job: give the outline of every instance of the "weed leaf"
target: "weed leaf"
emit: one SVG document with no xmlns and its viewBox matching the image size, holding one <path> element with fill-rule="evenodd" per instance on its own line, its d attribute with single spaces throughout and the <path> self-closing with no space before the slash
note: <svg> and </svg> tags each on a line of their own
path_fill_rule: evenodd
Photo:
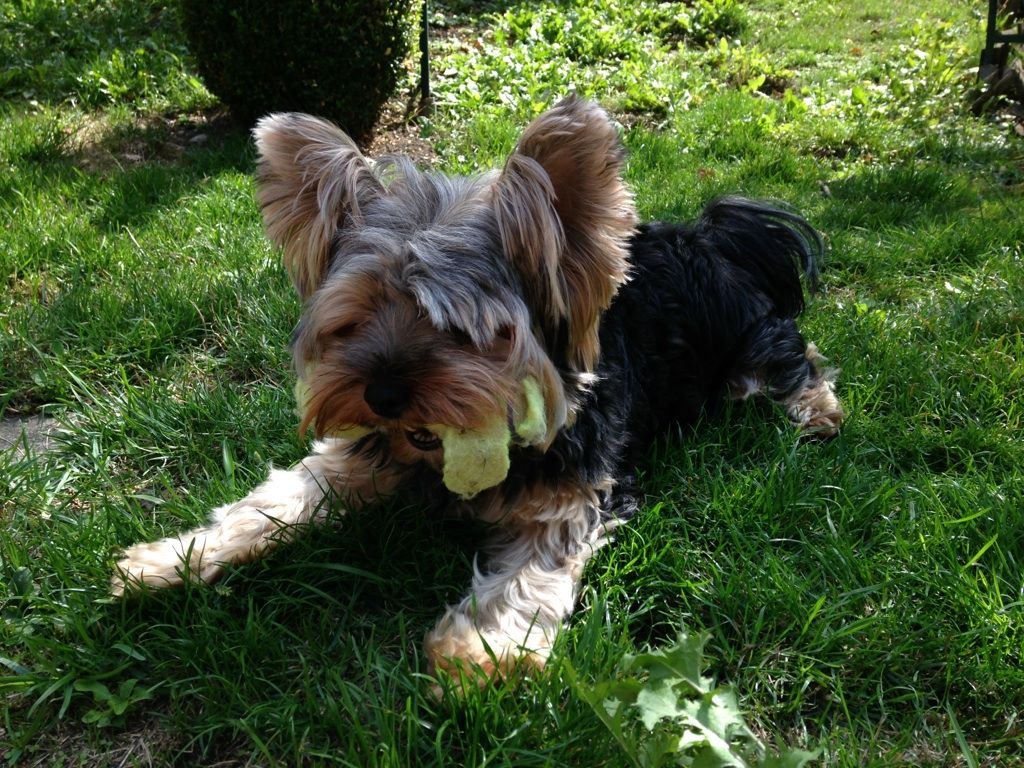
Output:
<svg viewBox="0 0 1024 768">
<path fill-rule="evenodd" d="M 673 764 L 702 768 L 769 766 L 780 768 L 799 768 L 814 758 L 816 754 L 786 749 L 779 755 L 768 756 L 766 748 L 747 726 L 740 711 L 738 698 L 732 688 L 715 686 L 713 679 L 700 673 L 705 665 L 703 651 L 709 636 L 705 633 L 695 635 L 683 631 L 673 646 L 626 657 L 620 667 L 622 678 L 602 681 L 589 686 L 581 684 L 573 671 L 569 677 L 581 698 L 588 703 L 633 762 L 645 768 Z"/>
</svg>

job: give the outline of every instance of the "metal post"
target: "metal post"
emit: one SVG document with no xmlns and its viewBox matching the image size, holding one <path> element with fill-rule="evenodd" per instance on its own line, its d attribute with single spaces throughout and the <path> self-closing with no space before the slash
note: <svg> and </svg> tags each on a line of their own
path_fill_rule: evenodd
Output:
<svg viewBox="0 0 1024 768">
<path fill-rule="evenodd" d="M 1024 25 L 1021 21 L 1019 11 L 1011 14 L 1011 19 L 1015 19 L 1017 27 L 1017 32 L 1003 32 L 998 29 L 998 16 L 999 0 L 988 0 L 987 26 L 986 31 L 985 47 L 981 53 L 979 71 L 979 79 L 986 80 L 991 76 L 1001 77 L 1008 60 L 1009 44 L 1018 43 L 1024 43 Z"/>
<path fill-rule="evenodd" d="M 430 79 L 429 46 L 429 0 L 423 0 L 420 40 L 421 59 L 420 63 L 421 95 L 422 107 L 428 107 L 431 98 Z"/>
<path fill-rule="evenodd" d="M 988 7 L 988 12 L 986 34 L 986 49 L 993 49 L 994 47 L 997 35 L 997 12 L 998 0 L 989 0 Z"/>
</svg>

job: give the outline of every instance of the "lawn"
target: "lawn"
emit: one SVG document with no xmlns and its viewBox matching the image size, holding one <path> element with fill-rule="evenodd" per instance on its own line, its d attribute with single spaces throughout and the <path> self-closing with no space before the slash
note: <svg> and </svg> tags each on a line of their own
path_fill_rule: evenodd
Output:
<svg viewBox="0 0 1024 768">
<path fill-rule="evenodd" d="M 432 4 L 435 109 L 411 129 L 439 169 L 469 173 L 501 163 L 525 121 L 571 89 L 600 100 L 624 126 L 629 180 L 644 218 L 688 218 L 716 194 L 737 193 L 789 200 L 828 237 L 822 289 L 810 301 L 801 326 L 841 372 L 837 389 L 850 415 L 840 435 L 826 442 L 803 441 L 769 403 L 733 407 L 658 446 L 643 474 L 647 504 L 589 564 L 577 613 L 560 637 L 548 669 L 518 684 L 432 700 L 420 642 L 444 604 L 459 599 L 469 579 L 478 529 L 425 515 L 415 498 L 317 529 L 263 561 L 231 570 L 222 582 L 123 602 L 108 597 L 109 574 L 121 547 L 195 526 L 209 511 L 305 455 L 306 439 L 296 433 L 288 341 L 300 307 L 262 228 L 254 200 L 253 147 L 199 82 L 171 9 L 153 0 L 15 0 L 0 11 L 0 417 L 50 425 L 49 442 L 0 449 L 0 756 L 18 765 L 627 766 L 637 764 L 589 702 L 595 686 L 624 676 L 623 659 L 705 632 L 704 673 L 734 690 L 750 729 L 769 745 L 817 751 L 816 766 L 1024 766 L 1024 157 L 1024 142 L 1004 115 L 972 116 L 966 108 L 983 39 L 983 1 L 699 0 L 691 5 L 618 0 Z"/>
</svg>

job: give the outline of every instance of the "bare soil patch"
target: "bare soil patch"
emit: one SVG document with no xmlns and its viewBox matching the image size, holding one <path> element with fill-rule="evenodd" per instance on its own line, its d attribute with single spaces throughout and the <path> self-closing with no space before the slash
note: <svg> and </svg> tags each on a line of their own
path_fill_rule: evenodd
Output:
<svg viewBox="0 0 1024 768">
<path fill-rule="evenodd" d="M 0 452 L 5 452 L 13 449 L 15 458 L 23 458 L 26 453 L 25 449 L 26 443 L 30 452 L 35 454 L 46 453 L 54 448 L 53 434 L 57 428 L 57 423 L 54 418 L 37 414 L 23 417 L 16 416 L 0 419 Z"/>
</svg>

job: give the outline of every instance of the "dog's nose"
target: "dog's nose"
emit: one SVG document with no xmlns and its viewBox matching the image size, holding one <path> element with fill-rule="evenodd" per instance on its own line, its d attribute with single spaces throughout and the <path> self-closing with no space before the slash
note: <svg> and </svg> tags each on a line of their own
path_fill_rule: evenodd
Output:
<svg viewBox="0 0 1024 768">
<path fill-rule="evenodd" d="M 400 417 L 410 403 L 412 392 L 411 385 L 390 375 L 372 380 L 364 389 L 364 399 L 374 413 L 381 417 L 394 419 Z"/>
</svg>

